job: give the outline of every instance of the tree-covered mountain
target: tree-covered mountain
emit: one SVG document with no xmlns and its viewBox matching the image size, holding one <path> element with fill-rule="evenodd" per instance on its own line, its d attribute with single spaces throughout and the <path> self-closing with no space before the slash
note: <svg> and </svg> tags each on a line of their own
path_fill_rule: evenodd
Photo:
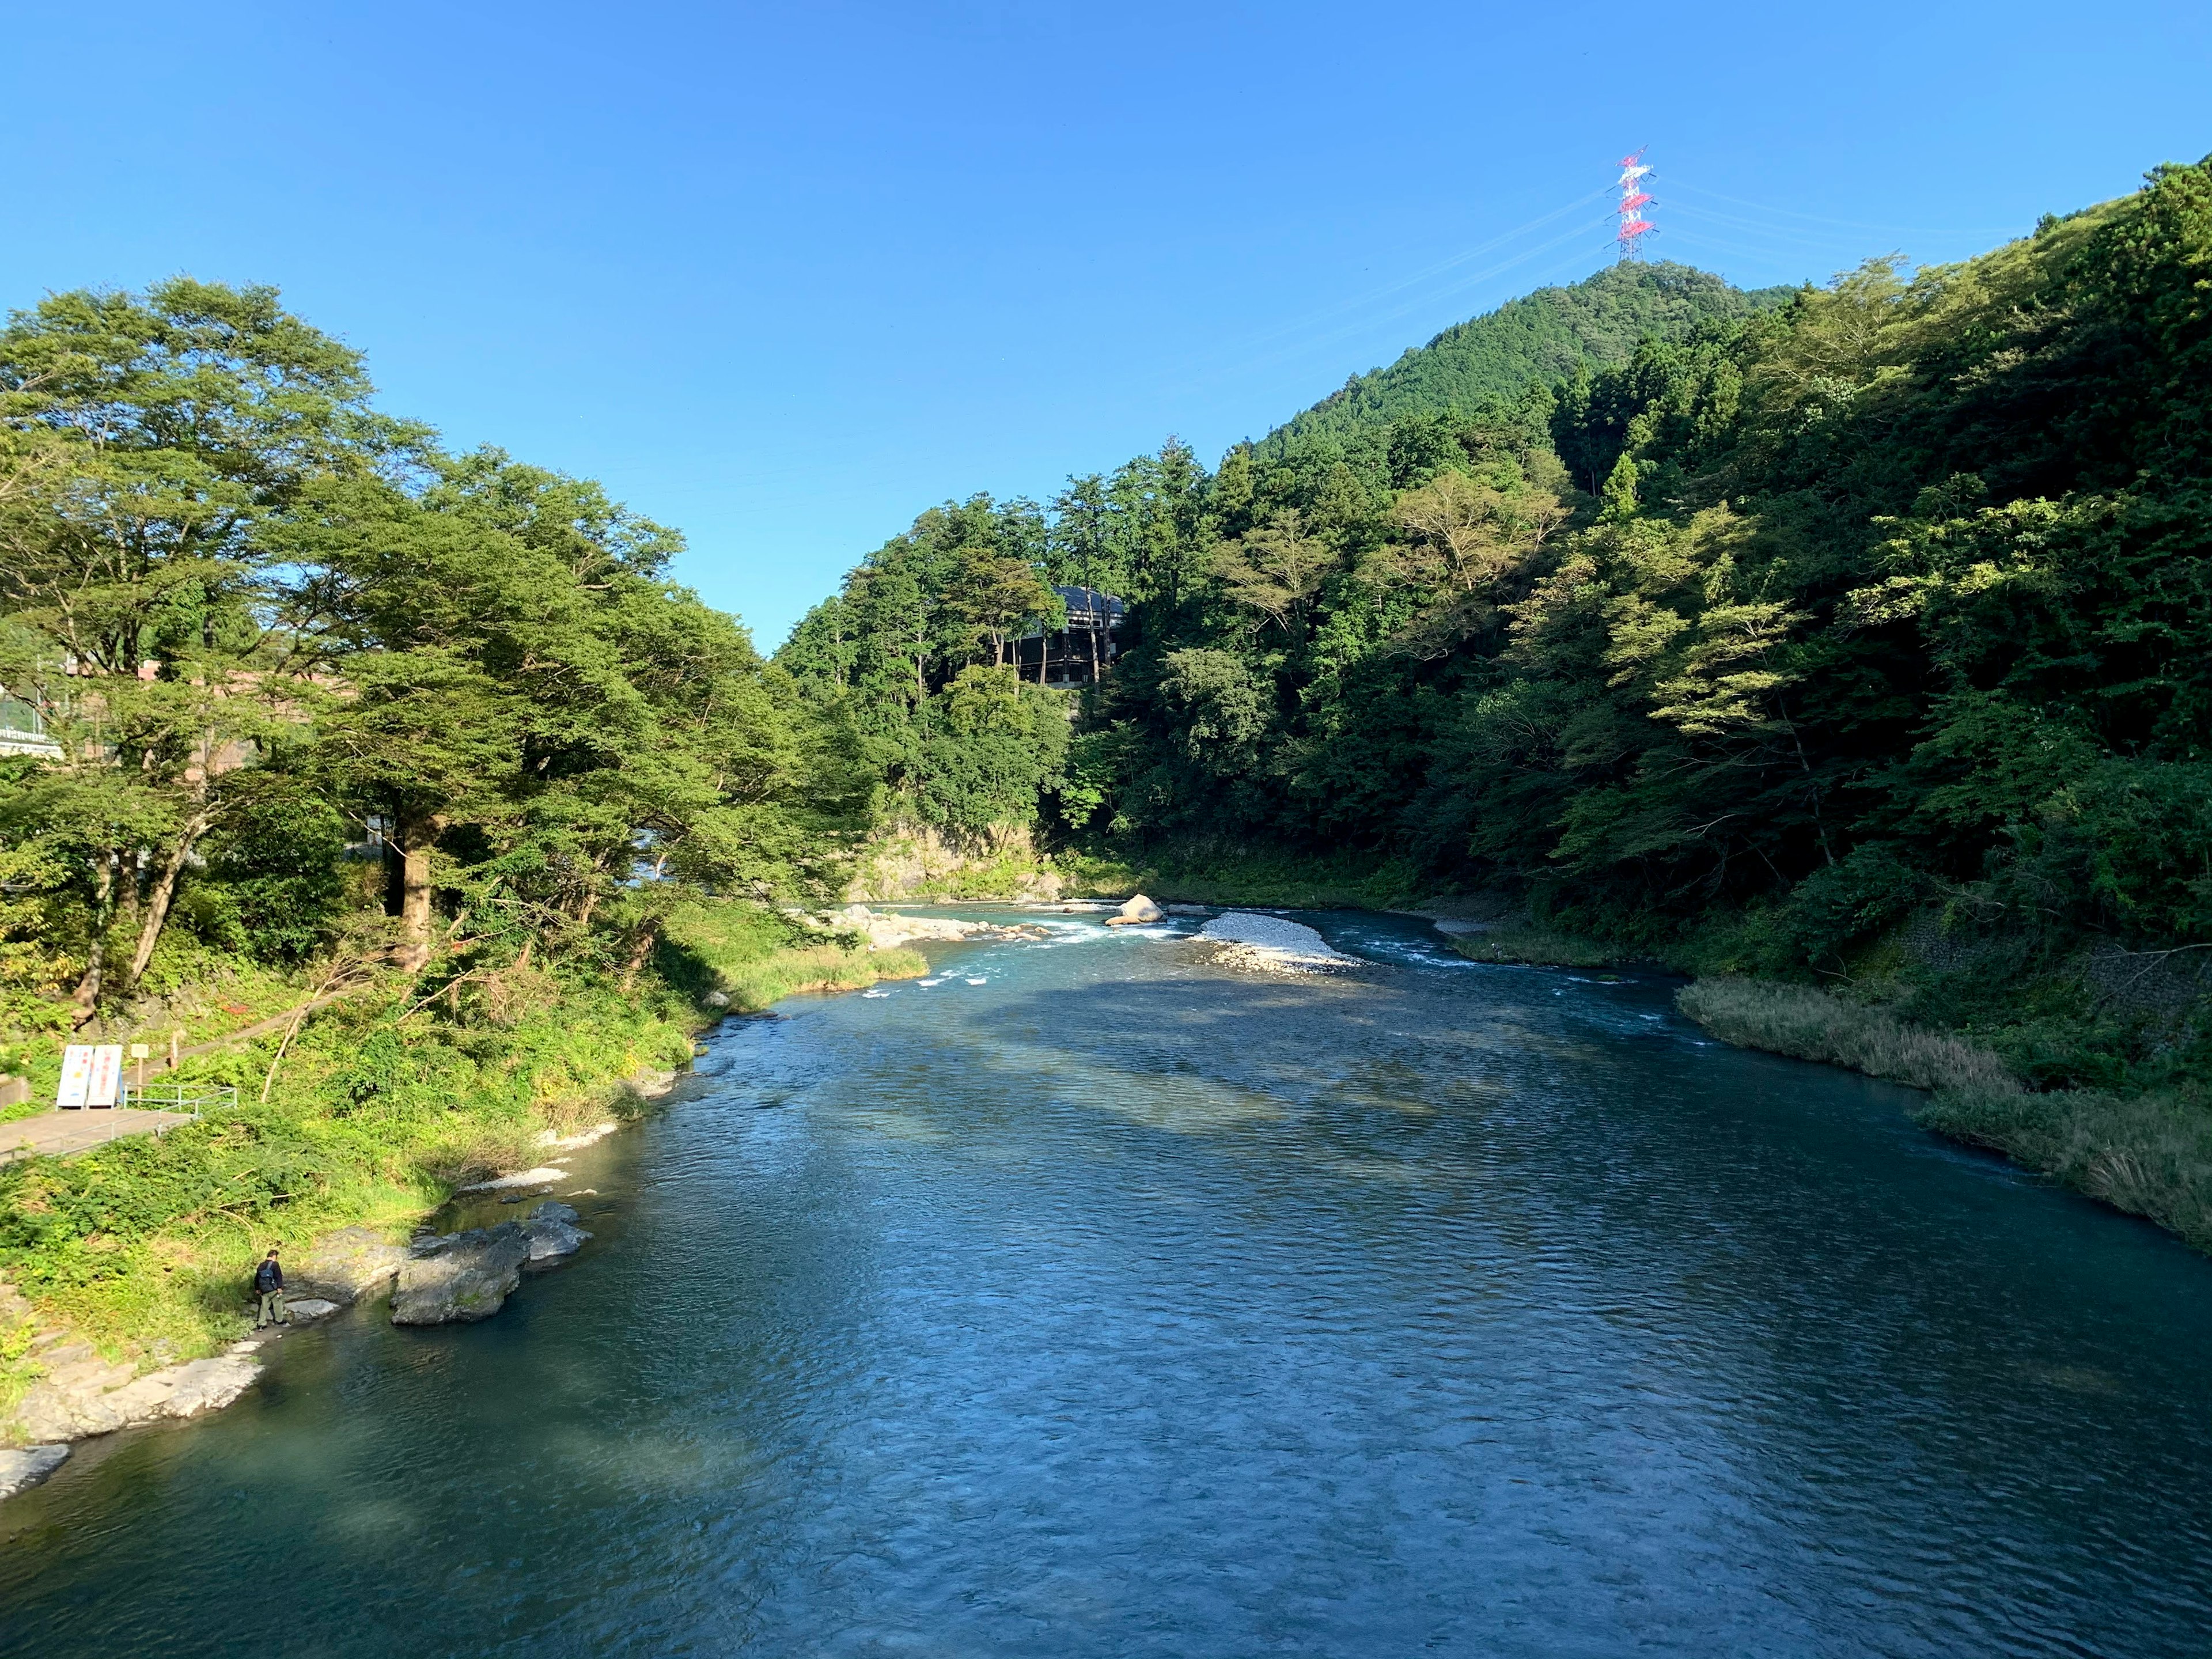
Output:
<svg viewBox="0 0 2212 1659">
<path fill-rule="evenodd" d="M 1341 389 L 1285 422 L 1256 446 L 1262 455 L 1283 454 L 1305 439 L 1347 439 L 1406 416 L 1474 416 L 1492 406 L 1514 404 L 1533 388 L 1547 388 L 1626 362 L 1644 340 L 1670 342 L 1686 338 L 1703 324 L 1736 320 L 1787 301 L 1790 289 L 1741 290 L 1711 273 L 1676 263 L 1610 264 L 1577 284 L 1543 288 L 1443 331 L 1424 345 L 1408 349 L 1391 365 L 1352 377 Z"/>
</svg>

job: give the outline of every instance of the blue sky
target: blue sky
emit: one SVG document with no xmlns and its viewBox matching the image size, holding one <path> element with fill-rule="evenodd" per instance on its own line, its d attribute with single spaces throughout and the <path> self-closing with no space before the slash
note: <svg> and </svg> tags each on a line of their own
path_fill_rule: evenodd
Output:
<svg viewBox="0 0 2212 1659">
<path fill-rule="evenodd" d="M 2059 211 L 2127 191 L 2149 165 L 2212 151 L 2212 7 L 1863 3 L 1854 8 L 1247 4 L 690 5 L 71 6 L 18 3 L 0 57 L 9 234 L 0 240 L 0 299 L 11 307 L 76 285 L 136 287 L 169 272 L 280 285 L 295 309 L 366 351 L 387 406 L 530 460 L 591 476 L 691 541 L 678 574 L 774 643 L 849 564 L 935 501 L 977 490 L 1036 495 L 1179 434 L 1208 459 L 1443 327 L 1544 282 L 1578 278 L 1607 258 L 1600 201 L 1523 228 L 1601 188 L 1623 151 L 1649 144 L 1663 253 L 1753 284 L 1816 277 L 1891 248 L 1929 262 L 1964 256 Z"/>
</svg>

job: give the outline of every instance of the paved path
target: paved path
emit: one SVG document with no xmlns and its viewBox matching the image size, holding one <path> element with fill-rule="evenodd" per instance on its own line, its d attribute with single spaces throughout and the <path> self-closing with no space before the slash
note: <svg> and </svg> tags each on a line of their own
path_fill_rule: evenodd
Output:
<svg viewBox="0 0 2212 1659">
<path fill-rule="evenodd" d="M 166 1111 L 108 1109 L 52 1110 L 40 1115 L 0 1124 L 0 1163 L 33 1156 L 64 1156 L 121 1138 L 158 1132 L 173 1125 L 192 1121 L 191 1115 Z"/>
<path fill-rule="evenodd" d="M 0 1124 L 0 1164 L 33 1156 L 64 1156 L 117 1138 L 160 1132 L 173 1125 L 192 1121 L 191 1114 L 146 1109 L 82 1109 L 49 1111 L 40 1115 Z M 232 1047 L 277 1031 L 319 1010 L 372 987 L 369 983 L 344 988 L 220 1037 L 179 1049 L 180 1058 L 189 1058 Z M 143 1062 L 129 1061 L 132 1087 L 143 1087 L 144 1079 L 162 1076 L 173 1070 L 165 1054 Z"/>
</svg>

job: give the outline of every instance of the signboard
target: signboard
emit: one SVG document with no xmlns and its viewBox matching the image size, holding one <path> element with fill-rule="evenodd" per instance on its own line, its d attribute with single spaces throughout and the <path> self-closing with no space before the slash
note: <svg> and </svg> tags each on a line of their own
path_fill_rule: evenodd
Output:
<svg viewBox="0 0 2212 1659">
<path fill-rule="evenodd" d="M 117 1103 L 122 1073 L 123 1051 L 121 1045 L 100 1045 L 94 1047 L 85 1104 L 89 1107 L 114 1107 Z"/>
<path fill-rule="evenodd" d="M 80 1109 L 86 1105 L 93 1062 L 93 1045 L 70 1045 L 66 1048 L 63 1069 L 56 1101 L 57 1108 Z"/>
</svg>

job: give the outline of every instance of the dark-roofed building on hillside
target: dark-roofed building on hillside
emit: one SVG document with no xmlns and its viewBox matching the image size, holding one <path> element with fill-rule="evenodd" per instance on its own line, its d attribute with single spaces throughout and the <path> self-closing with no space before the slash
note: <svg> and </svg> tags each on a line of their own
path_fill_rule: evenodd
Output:
<svg viewBox="0 0 2212 1659">
<path fill-rule="evenodd" d="M 1111 667 L 1119 652 L 1118 636 L 1127 608 L 1122 599 L 1087 586 L 1062 586 L 1054 588 L 1066 610 L 1066 627 L 1054 632 L 1034 631 L 1016 641 L 1016 663 L 1023 678 L 1039 684 L 1065 687 L 1096 684 Z"/>
</svg>

